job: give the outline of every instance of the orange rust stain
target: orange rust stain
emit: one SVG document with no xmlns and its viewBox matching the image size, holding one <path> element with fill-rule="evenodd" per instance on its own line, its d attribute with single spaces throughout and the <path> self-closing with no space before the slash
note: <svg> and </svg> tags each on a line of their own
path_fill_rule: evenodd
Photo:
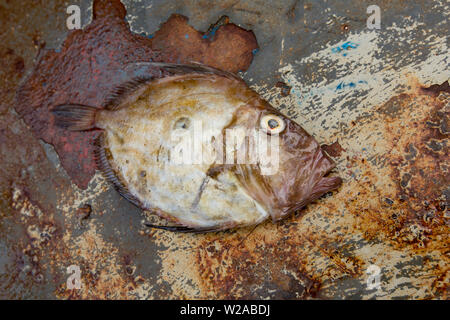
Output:
<svg viewBox="0 0 450 320">
<path fill-rule="evenodd" d="M 388 267 L 390 258 L 399 251 L 412 257 L 419 256 L 423 258 L 421 270 L 434 280 L 428 283 L 425 277 L 416 281 L 428 286 L 433 295 L 423 297 L 445 296 L 448 273 L 446 252 L 447 248 L 448 222 L 445 214 L 448 210 L 443 194 L 450 181 L 448 171 L 448 132 L 444 132 L 448 115 L 448 96 L 445 92 L 438 96 L 426 95 L 419 92 L 399 95 L 377 109 L 371 118 L 361 119 L 339 138 L 342 145 L 342 153 L 337 170 L 351 168 L 341 189 L 331 196 L 320 200 L 295 216 L 277 225 L 266 223 L 253 230 L 245 229 L 234 232 L 195 238 L 195 263 L 187 267 L 198 274 L 200 297 L 239 298 L 256 298 L 264 296 L 263 291 L 257 291 L 263 286 L 276 289 L 278 298 L 300 298 L 323 297 L 324 288 L 336 281 L 348 278 L 364 279 L 365 269 L 377 255 L 369 252 L 369 257 L 358 256 L 348 243 L 360 240 L 370 243 L 382 242 L 392 253 L 386 252 L 385 262 Z M 436 140 L 442 143 L 440 148 L 429 144 Z M 392 273 L 385 276 L 393 281 L 397 275 Z M 411 174 L 409 180 L 401 179 L 405 173 Z M 434 258 L 424 259 L 431 254 Z M 362 148 L 372 150 L 367 153 Z"/>
</svg>

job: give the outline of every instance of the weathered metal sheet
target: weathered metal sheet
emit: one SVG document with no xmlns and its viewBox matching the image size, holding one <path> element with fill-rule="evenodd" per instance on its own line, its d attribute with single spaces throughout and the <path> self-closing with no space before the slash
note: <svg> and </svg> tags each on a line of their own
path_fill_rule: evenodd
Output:
<svg viewBox="0 0 450 320">
<path fill-rule="evenodd" d="M 447 299 L 449 276 L 449 158 L 448 154 L 449 114 L 448 16 L 449 8 L 444 2 L 382 2 L 381 30 L 367 30 L 366 23 L 368 2 L 300 1 L 260 2 L 144 1 L 124 1 L 131 30 L 151 34 L 173 13 L 185 14 L 195 29 L 205 30 L 223 14 L 243 28 L 253 30 L 260 46 L 250 69 L 242 75 L 253 87 L 281 111 L 295 119 L 321 142 L 338 163 L 336 170 L 345 181 L 339 190 L 319 200 L 280 224 L 265 223 L 256 228 L 202 235 L 176 234 L 146 229 L 139 211 L 116 193 L 97 172 L 82 190 L 68 177 L 52 145 L 39 140 L 14 109 L 14 97 L 20 81 L 33 66 L 33 59 L 42 48 L 57 49 L 65 38 L 65 3 L 57 1 L 26 6 L 6 1 L 0 2 L 0 73 L 0 86 L 3 99 L 0 103 L 0 296 L 5 298 L 206 298 L 359 299 L 384 298 Z M 66 289 L 66 267 L 77 264 L 81 269 L 81 289 Z M 380 267 L 380 285 L 378 289 L 367 288 L 370 266 Z M 88 1 L 81 4 L 83 14 L 90 12 Z"/>
</svg>

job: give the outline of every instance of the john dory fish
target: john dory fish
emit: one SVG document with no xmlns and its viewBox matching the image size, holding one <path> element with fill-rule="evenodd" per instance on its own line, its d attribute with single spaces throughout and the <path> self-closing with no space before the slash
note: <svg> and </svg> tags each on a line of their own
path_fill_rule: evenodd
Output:
<svg viewBox="0 0 450 320">
<path fill-rule="evenodd" d="M 148 62 L 149 66 L 160 69 L 170 75 L 163 78 L 141 77 L 123 85 L 115 90 L 104 109 L 74 104 L 61 105 L 52 109 L 57 125 L 73 130 L 104 129 L 97 141 L 97 165 L 107 178 L 125 198 L 141 208 L 152 212 L 172 222 L 171 226 L 152 226 L 174 231 L 191 232 L 205 232 L 258 224 L 268 218 L 277 221 L 342 184 L 340 177 L 325 177 L 334 166 L 334 162 L 325 155 L 316 140 L 293 121 L 282 115 L 253 91 L 236 75 L 198 64 L 186 65 Z M 276 150 L 272 145 L 269 155 L 277 152 L 277 169 L 267 174 L 263 169 L 264 156 L 254 161 L 223 161 L 227 136 L 231 132 L 251 132 L 277 138 Z M 175 133 L 192 132 L 197 122 L 203 124 L 202 150 L 216 150 L 202 157 L 202 161 L 189 163 L 173 161 L 174 152 L 180 144 L 174 137 Z M 237 135 L 234 151 L 244 155 L 244 159 L 249 159 L 252 148 L 248 148 L 247 140 Z"/>
</svg>

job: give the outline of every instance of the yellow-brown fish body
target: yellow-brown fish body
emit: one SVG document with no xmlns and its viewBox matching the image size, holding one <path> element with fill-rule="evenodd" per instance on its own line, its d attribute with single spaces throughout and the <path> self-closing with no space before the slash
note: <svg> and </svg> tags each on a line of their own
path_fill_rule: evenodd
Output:
<svg viewBox="0 0 450 320">
<path fill-rule="evenodd" d="M 142 209 L 149 210 L 178 225 L 168 230 L 187 231 L 217 231 L 239 226 L 255 225 L 271 217 L 275 222 L 338 186 L 342 181 L 337 177 L 324 177 L 334 166 L 333 162 L 323 153 L 318 143 L 297 124 L 279 113 L 253 91 L 237 76 L 202 65 L 184 65 L 149 63 L 172 74 L 162 79 L 140 78 L 121 87 L 104 109 L 100 110 L 90 107 L 74 105 L 57 106 L 54 110 L 57 123 L 72 130 L 86 130 L 94 127 L 104 130 L 97 143 L 97 162 L 100 169 L 121 194 Z M 257 137 L 278 138 L 276 154 L 278 162 L 273 173 L 264 174 L 261 161 L 249 161 L 252 148 L 248 148 L 248 136 L 253 134 Z M 245 161 L 236 162 L 236 154 L 242 150 Z M 232 144 L 228 145 L 226 141 L 231 132 L 236 133 Z M 227 161 L 231 145 L 233 161 Z M 187 152 L 187 146 L 194 152 Z M 182 140 L 193 136 L 192 140 Z"/>
</svg>

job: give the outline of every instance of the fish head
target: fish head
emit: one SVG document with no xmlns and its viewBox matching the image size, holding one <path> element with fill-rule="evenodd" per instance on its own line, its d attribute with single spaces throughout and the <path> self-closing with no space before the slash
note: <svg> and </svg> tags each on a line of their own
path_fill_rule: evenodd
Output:
<svg viewBox="0 0 450 320">
<path fill-rule="evenodd" d="M 256 156 L 256 160 L 238 163 L 233 168 L 236 175 L 248 194 L 263 208 L 269 213 L 273 221 L 278 221 L 328 192 L 338 187 L 342 181 L 339 177 L 326 176 L 336 165 L 321 148 L 317 141 L 298 124 L 281 113 L 259 97 L 256 98 L 237 110 L 234 128 L 240 127 L 247 131 L 253 130 L 253 136 L 257 136 L 256 148 L 251 148 L 243 142 L 240 148 L 248 148 L 247 152 Z"/>
</svg>

